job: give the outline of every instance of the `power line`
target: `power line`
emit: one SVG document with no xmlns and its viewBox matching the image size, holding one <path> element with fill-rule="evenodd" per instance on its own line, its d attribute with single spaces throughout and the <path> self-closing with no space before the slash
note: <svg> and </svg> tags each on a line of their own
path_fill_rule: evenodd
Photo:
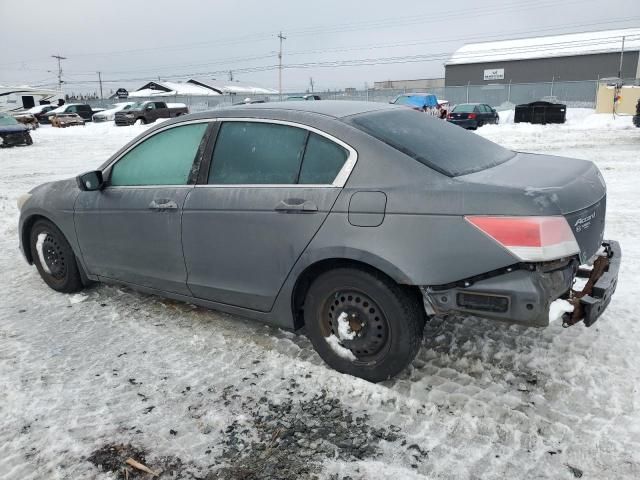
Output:
<svg viewBox="0 0 640 480">
<path fill-rule="evenodd" d="M 289 52 L 287 53 L 293 56 L 323 53 L 343 52 L 367 50 L 373 50 L 383 48 L 393 48 L 426 44 L 434 45 L 459 41 L 488 40 L 497 41 L 495 40 L 510 39 L 511 34 L 497 34 L 495 35 L 484 35 L 460 36 L 436 39 L 414 40 L 406 42 L 394 43 L 386 43 L 374 45 L 365 45 L 342 48 L 327 49 L 321 50 L 305 50 Z M 278 54 L 265 53 L 267 54 L 239 57 L 230 57 L 211 62 L 182 64 L 160 65 L 146 68 L 115 71 L 108 72 L 111 74 L 124 74 L 131 73 L 157 71 L 161 69 L 171 69 L 187 67 L 205 67 L 215 65 L 234 65 L 246 61 L 267 59 Z M 608 24 L 624 21 L 634 21 L 640 19 L 640 17 L 630 17 L 623 19 L 617 19 L 604 22 L 594 22 L 586 24 L 582 23 L 567 25 L 563 25 L 563 27 L 579 26 L 592 26 Z M 525 34 L 545 32 L 552 30 L 556 30 L 558 26 L 516 32 L 519 34 Z M 96 73 L 91 72 L 83 73 L 78 72 L 73 74 L 92 76 Z"/>
<path fill-rule="evenodd" d="M 280 62 L 274 65 L 260 65 L 234 69 L 234 73 L 253 73 L 284 69 L 337 68 L 359 66 L 366 66 L 441 61 L 449 58 L 453 52 L 447 52 L 387 57 L 379 57 L 342 60 L 334 60 L 318 62 L 306 62 L 294 64 L 285 64 Z M 610 45 L 612 39 L 619 39 L 619 37 L 606 37 L 589 41 L 575 41 L 555 42 L 541 46 L 537 45 L 521 47 L 487 49 L 480 52 L 461 53 L 458 58 L 471 61 L 476 60 L 481 61 L 482 57 L 496 53 L 518 55 L 534 52 L 543 53 L 550 50 L 555 51 L 571 50 L 577 46 L 587 46 Z M 225 70 L 214 71 L 183 73 L 164 76 L 170 78 L 224 74 Z M 148 80 L 147 76 L 140 78 L 124 78 L 116 80 L 104 80 L 111 83 L 144 80 Z M 89 84 L 95 82 L 87 81 L 72 82 L 78 84 Z"/>
</svg>

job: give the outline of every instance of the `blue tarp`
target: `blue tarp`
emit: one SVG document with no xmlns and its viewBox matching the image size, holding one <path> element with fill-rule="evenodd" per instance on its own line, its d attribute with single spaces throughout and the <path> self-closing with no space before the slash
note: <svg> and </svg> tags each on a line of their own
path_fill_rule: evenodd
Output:
<svg viewBox="0 0 640 480">
<path fill-rule="evenodd" d="M 411 95 L 406 97 L 407 99 L 405 104 L 411 106 L 418 108 L 437 107 L 438 104 L 436 95 L 430 94 L 426 94 L 424 95 Z"/>
</svg>

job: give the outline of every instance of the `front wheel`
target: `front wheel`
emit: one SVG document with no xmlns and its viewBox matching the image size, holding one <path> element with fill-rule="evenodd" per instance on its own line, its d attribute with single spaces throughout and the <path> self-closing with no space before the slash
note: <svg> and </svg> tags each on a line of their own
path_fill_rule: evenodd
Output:
<svg viewBox="0 0 640 480">
<path fill-rule="evenodd" d="M 27 133 L 25 136 L 25 144 L 28 145 L 32 145 L 33 143 L 32 137 L 31 137 L 30 133 Z"/>
<path fill-rule="evenodd" d="M 47 220 L 37 220 L 30 231 L 30 245 L 31 255 L 38 271 L 45 283 L 53 289 L 63 293 L 71 293 L 79 291 L 83 288 L 80 274 L 73 250 L 60 230 L 52 223 Z"/>
<path fill-rule="evenodd" d="M 322 359 L 335 370 L 375 382 L 386 380 L 400 372 L 413 360 L 420 348 L 425 319 L 425 313 L 416 297 L 383 275 L 357 269 L 341 268 L 324 273 L 313 282 L 308 292 L 304 306 L 305 323 L 311 341 Z"/>
</svg>

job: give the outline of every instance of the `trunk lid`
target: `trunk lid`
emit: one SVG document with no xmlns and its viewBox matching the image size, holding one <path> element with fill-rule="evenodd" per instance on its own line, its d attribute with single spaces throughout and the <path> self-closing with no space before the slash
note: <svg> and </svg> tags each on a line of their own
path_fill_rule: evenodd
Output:
<svg viewBox="0 0 640 480">
<path fill-rule="evenodd" d="M 580 247 L 581 260 L 585 261 L 595 254 L 602 242 L 605 224 L 606 202 L 606 188 L 603 177 L 596 166 L 590 161 L 546 155 L 518 153 L 515 157 L 498 166 L 456 178 L 475 185 L 477 190 L 484 190 L 485 195 L 493 191 L 493 197 L 510 202 L 509 210 L 492 211 L 491 200 L 484 204 L 487 209 L 486 214 L 519 215 L 563 215 L 567 220 Z"/>
<path fill-rule="evenodd" d="M 465 112 L 452 112 L 449 114 L 449 118 L 454 119 L 468 119 L 469 115 L 469 113 Z"/>
</svg>

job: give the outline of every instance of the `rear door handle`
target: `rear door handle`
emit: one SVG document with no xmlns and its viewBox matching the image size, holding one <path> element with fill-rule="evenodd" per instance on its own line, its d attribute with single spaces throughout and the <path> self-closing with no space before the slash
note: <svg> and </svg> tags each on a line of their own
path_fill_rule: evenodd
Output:
<svg viewBox="0 0 640 480">
<path fill-rule="evenodd" d="M 178 205 L 175 201 L 168 199 L 159 199 L 157 200 L 153 200 L 149 205 L 149 209 L 160 211 L 167 210 L 173 210 L 178 209 Z"/>
<path fill-rule="evenodd" d="M 290 199 L 281 200 L 275 208 L 276 212 L 287 213 L 316 213 L 318 209 L 315 203 L 309 200 L 292 198 Z"/>
</svg>

